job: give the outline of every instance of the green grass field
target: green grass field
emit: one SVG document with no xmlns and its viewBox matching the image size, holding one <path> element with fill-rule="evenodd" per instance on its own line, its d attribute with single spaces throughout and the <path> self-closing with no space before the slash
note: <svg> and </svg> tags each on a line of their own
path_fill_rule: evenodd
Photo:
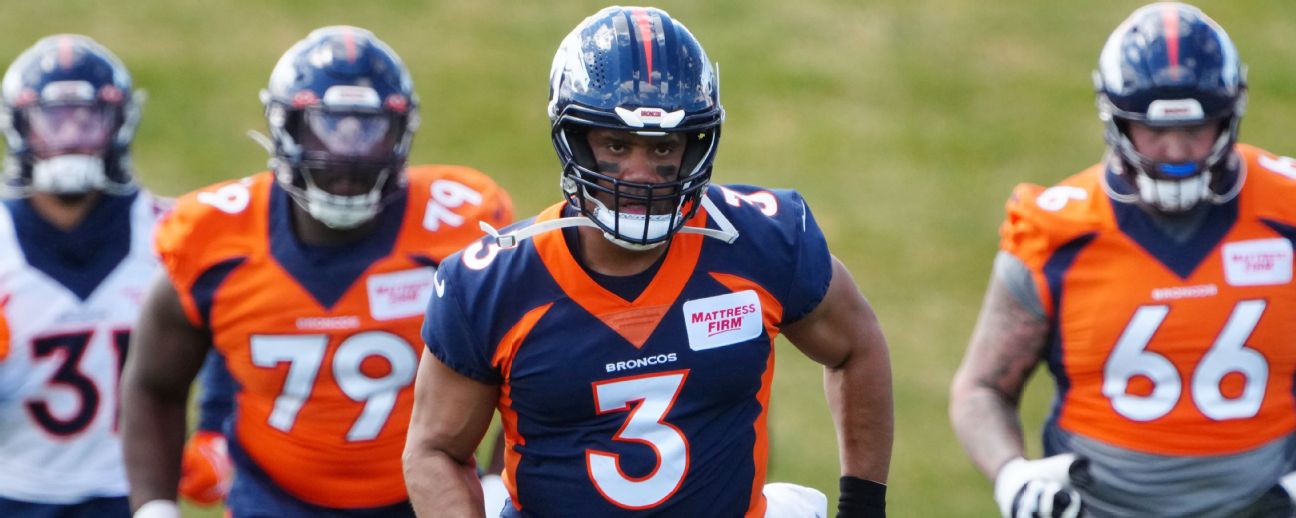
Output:
<svg viewBox="0 0 1296 518">
<path fill-rule="evenodd" d="M 1017 181 L 1054 182 L 1100 159 L 1103 147 L 1089 76 L 1108 32 L 1141 2 L 1108 0 L 1077 2 L 946 0 L 666 1 L 658 4 L 686 23 L 722 68 L 722 98 L 729 113 L 715 179 L 798 189 L 809 199 L 836 255 L 846 263 L 879 314 L 890 342 L 895 382 L 896 434 L 889 493 L 892 516 L 991 516 L 990 484 L 972 467 L 955 440 L 947 419 L 948 386 L 976 316 L 996 245 L 1002 204 Z M 0 13 L 0 58 L 6 62 L 45 33 L 87 33 L 118 52 L 150 96 L 135 151 L 144 184 L 172 195 L 223 179 L 246 175 L 264 167 L 266 156 L 243 132 L 265 127 L 257 97 L 280 53 L 315 26 L 344 23 L 370 28 L 399 52 L 415 75 L 424 124 L 415 144 L 414 161 L 470 164 L 491 174 L 512 193 L 520 216 L 558 200 L 557 171 L 544 113 L 549 63 L 559 40 L 583 17 L 605 4 L 587 1 L 513 2 L 189 0 L 47 0 L 7 3 Z M 1243 139 L 1286 155 L 1296 146 L 1296 6 L 1288 0 L 1210 0 L 1198 4 L 1230 31 L 1251 71 L 1250 110 L 1243 125 Z M 833 430 L 823 400 L 819 370 L 785 343 L 780 347 L 773 408 L 771 478 L 814 485 L 835 497 L 838 472 Z M 1034 450 L 1051 389 L 1046 375 L 1033 382 L 1023 417 Z M 190 509 L 187 516 L 218 516 L 215 511 Z"/>
</svg>

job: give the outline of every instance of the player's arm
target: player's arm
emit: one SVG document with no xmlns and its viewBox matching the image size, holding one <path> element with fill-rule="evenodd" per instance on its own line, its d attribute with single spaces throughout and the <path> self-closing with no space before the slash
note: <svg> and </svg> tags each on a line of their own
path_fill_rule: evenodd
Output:
<svg viewBox="0 0 1296 518">
<path fill-rule="evenodd" d="M 995 274 L 989 286 L 967 350 L 951 386 L 950 417 L 958 439 L 978 468 L 993 481 L 1007 461 L 1024 455 L 1022 428 L 1018 414 L 1020 398 L 1027 379 L 1040 361 L 1049 330 L 1049 324 L 1041 315 L 1029 309 L 1018 300 L 1002 277 Z"/>
<path fill-rule="evenodd" d="M 190 387 L 210 347 L 209 337 L 205 331 L 194 326 L 183 313 L 178 293 L 166 273 L 160 273 L 154 280 L 145 299 L 137 326 L 133 334 L 121 385 L 122 395 L 122 437 L 127 474 L 130 484 L 130 498 L 133 509 L 153 500 L 175 501 L 180 476 L 181 454 L 185 438 L 187 401 Z"/>
<path fill-rule="evenodd" d="M 1071 454 L 1061 454 L 1037 460 L 1025 460 L 1018 409 L 1024 384 L 1041 359 L 1050 327 L 1024 265 L 1010 254 L 1001 252 L 964 360 L 952 382 L 950 416 L 957 436 L 973 461 L 994 483 L 994 497 L 1002 516 L 1076 516 L 1084 510 L 1080 495 L 1072 486 L 1072 469 L 1085 467 Z"/>
<path fill-rule="evenodd" d="M 233 413 L 236 384 L 228 370 L 223 356 L 213 349 L 208 351 L 205 361 L 198 375 L 199 394 L 197 398 L 198 413 L 196 430 L 190 436 L 184 447 L 179 492 L 186 499 L 200 505 L 212 505 L 224 499 L 232 482 L 233 468 L 228 455 L 227 441 L 223 434 L 223 426 Z"/>
<path fill-rule="evenodd" d="M 835 423 L 844 485 L 850 483 L 852 478 L 871 481 L 868 491 L 885 491 L 880 485 L 887 481 L 893 438 L 893 409 L 891 375 L 887 345 L 879 323 L 870 305 L 857 288 L 851 274 L 840 261 L 832 257 L 832 276 L 827 292 L 816 308 L 800 320 L 784 327 L 783 331 L 792 343 L 811 358 L 825 366 L 824 388 Z M 879 504 L 884 493 L 868 499 Z"/>
<path fill-rule="evenodd" d="M 423 516 L 482 516 L 484 507 L 481 486 L 478 479 L 473 455 L 489 427 L 498 395 L 498 387 L 482 383 L 462 375 L 443 364 L 435 355 L 424 351 L 415 383 L 415 399 L 403 457 L 405 481 L 416 514 Z"/>
</svg>

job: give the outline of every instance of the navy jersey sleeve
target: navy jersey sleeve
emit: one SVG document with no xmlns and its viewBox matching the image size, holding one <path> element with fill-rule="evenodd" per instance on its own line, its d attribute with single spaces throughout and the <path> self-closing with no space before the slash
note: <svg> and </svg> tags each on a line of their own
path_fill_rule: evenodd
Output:
<svg viewBox="0 0 1296 518">
<path fill-rule="evenodd" d="M 460 374 L 484 383 L 497 385 L 502 383 L 502 377 L 498 369 L 492 365 L 491 353 L 488 349 L 486 333 L 473 331 L 474 322 L 464 310 L 464 306 L 469 303 L 463 297 L 474 290 L 462 284 L 469 281 L 464 275 L 455 275 L 461 268 L 460 254 L 456 254 L 443 261 L 434 278 L 435 291 L 429 302 L 422 330 L 422 336 L 428 350 L 444 364 Z"/>
<path fill-rule="evenodd" d="M 233 412 L 236 383 L 227 369 L 224 357 L 213 348 L 208 354 L 198 376 L 201 389 L 198 401 L 200 416 L 199 414 L 198 429 L 203 431 L 224 432 L 222 428 Z"/>
<path fill-rule="evenodd" d="M 784 191 L 785 204 L 794 219 L 790 231 L 794 236 L 794 264 L 792 269 L 791 282 L 783 299 L 784 309 L 783 326 L 798 321 L 816 308 L 826 294 L 832 277 L 832 263 L 826 240 L 807 204 L 800 194 L 794 191 Z"/>
</svg>

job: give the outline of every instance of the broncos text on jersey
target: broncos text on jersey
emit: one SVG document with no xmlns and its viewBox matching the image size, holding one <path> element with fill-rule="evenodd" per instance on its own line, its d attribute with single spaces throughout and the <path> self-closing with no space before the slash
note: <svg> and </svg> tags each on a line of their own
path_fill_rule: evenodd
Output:
<svg viewBox="0 0 1296 518">
<path fill-rule="evenodd" d="M 1031 271 L 1046 313 L 1055 330 L 1045 355 L 1059 390 L 1050 426 L 1130 450 L 1159 455 L 1224 455 L 1250 450 L 1296 430 L 1292 381 L 1296 371 L 1296 348 L 1290 347 L 1296 332 L 1296 290 L 1292 289 L 1293 241 L 1296 237 L 1296 170 L 1291 162 L 1250 146 L 1238 145 L 1245 181 L 1240 194 L 1228 202 L 1210 206 L 1200 230 L 1181 242 L 1161 231 L 1146 212 L 1130 203 L 1113 203 L 1105 191 L 1110 173 L 1100 164 L 1047 189 L 1032 185 L 1019 186 L 1007 206 L 1007 219 L 1001 229 L 1001 249 L 1019 258 Z"/>
<path fill-rule="evenodd" d="M 237 471 L 257 470 L 287 493 L 310 504 L 333 508 L 379 507 L 407 499 L 400 462 L 412 404 L 412 384 L 421 351 L 419 332 L 422 310 L 434 289 L 434 272 L 442 259 L 480 235 L 478 220 L 501 226 L 512 220 L 509 197 L 485 175 L 473 169 L 453 166 L 409 167 L 407 189 L 379 213 L 375 233 L 341 248 L 303 245 L 291 232 L 290 198 L 267 173 L 206 188 L 179 200 L 176 210 L 160 224 L 156 245 L 192 325 L 207 328 L 238 387 L 230 444 Z"/>
<path fill-rule="evenodd" d="M 763 515 L 767 446 L 766 428 L 774 358 L 774 341 L 782 326 L 802 318 L 824 298 L 832 274 L 827 244 L 800 196 L 792 191 L 712 185 L 706 195 L 741 234 L 732 244 L 694 234 L 674 235 L 654 278 L 634 300 L 626 300 L 597 283 L 575 259 L 561 232 L 542 233 L 512 249 L 501 249 L 490 239 L 480 241 L 445 262 L 438 276 L 444 287 L 430 302 L 423 336 L 431 352 L 446 365 L 467 377 L 502 387 L 498 404 L 506 434 L 506 483 L 513 503 L 504 516 L 534 515 L 611 516 L 654 514 L 670 516 Z M 560 217 L 563 203 L 540 213 L 537 222 Z M 687 224 L 708 227 L 709 214 L 704 208 Z"/>
</svg>

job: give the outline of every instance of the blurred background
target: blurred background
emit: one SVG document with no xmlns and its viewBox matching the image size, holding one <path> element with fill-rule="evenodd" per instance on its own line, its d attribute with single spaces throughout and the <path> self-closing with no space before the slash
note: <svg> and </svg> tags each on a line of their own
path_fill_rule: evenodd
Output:
<svg viewBox="0 0 1296 518">
<path fill-rule="evenodd" d="M 991 484 L 975 470 L 955 440 L 947 420 L 948 384 L 962 356 L 986 284 L 1004 201 L 1016 182 L 1053 183 L 1099 160 L 1104 149 L 1089 76 L 1109 31 L 1142 2 L 1109 0 L 1073 2 L 950 0 L 710 0 L 664 0 L 656 4 L 686 24 L 721 66 L 722 101 L 728 112 L 715 180 L 799 189 L 810 202 L 835 254 L 845 262 L 879 314 L 892 350 L 897 425 L 888 499 L 892 516 L 992 516 Z M 143 184 L 171 196 L 264 169 L 267 155 L 243 133 L 265 126 L 257 96 L 280 54 L 317 25 L 350 24 L 372 29 L 405 59 L 421 97 L 423 125 L 414 145 L 412 162 L 469 164 L 490 174 L 509 190 L 522 218 L 558 200 L 558 169 L 544 112 L 548 70 L 558 42 L 583 17 L 608 4 L 586 0 L 551 2 L 372 0 L 131 0 L 9 0 L 0 11 L 0 61 L 7 62 L 43 35 L 67 31 L 89 35 L 118 53 L 149 97 L 134 151 Z M 1296 5 L 1289 0 L 1211 0 L 1196 3 L 1230 32 L 1250 70 L 1250 102 L 1240 138 L 1283 155 L 1296 152 Z M 785 343 L 780 344 L 772 410 L 771 481 L 789 481 L 821 487 L 835 502 L 838 472 L 834 433 L 823 399 L 820 370 Z M 1038 431 L 1052 393 L 1051 379 L 1037 373 L 1023 406 L 1030 451 L 1038 456 Z M 219 517 L 219 509 L 186 508 L 186 516 Z"/>
</svg>

